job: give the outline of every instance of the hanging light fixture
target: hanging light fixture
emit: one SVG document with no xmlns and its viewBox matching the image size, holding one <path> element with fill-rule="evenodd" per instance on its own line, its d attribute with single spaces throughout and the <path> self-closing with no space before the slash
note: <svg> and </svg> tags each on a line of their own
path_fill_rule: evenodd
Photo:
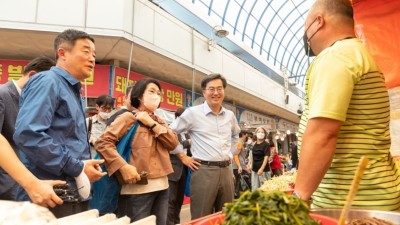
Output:
<svg viewBox="0 0 400 225">
<path fill-rule="evenodd" d="M 215 47 L 217 43 L 217 40 L 216 42 L 215 37 L 222 38 L 224 38 L 229 35 L 229 31 L 228 31 L 225 29 L 220 25 L 217 25 L 213 27 L 212 36 L 208 41 L 208 51 L 211 51 L 213 47 Z"/>
</svg>

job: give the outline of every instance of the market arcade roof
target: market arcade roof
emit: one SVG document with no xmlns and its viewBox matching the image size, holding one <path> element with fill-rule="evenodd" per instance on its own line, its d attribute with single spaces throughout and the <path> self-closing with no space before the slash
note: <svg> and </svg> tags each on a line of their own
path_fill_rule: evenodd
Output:
<svg viewBox="0 0 400 225">
<path fill-rule="evenodd" d="M 305 55 L 302 38 L 304 33 L 304 21 L 308 11 L 314 1 L 310 0 L 178 0 L 174 1 L 168 0 L 154 0 L 152 1 L 182 21 L 212 39 L 212 28 L 217 24 L 210 24 L 209 21 L 214 21 L 225 29 L 229 31 L 230 35 L 222 40 L 218 44 L 225 48 L 279 83 L 284 84 L 282 74 L 275 72 L 285 68 L 290 81 L 297 83 L 301 90 L 304 85 L 304 79 L 308 64 L 308 57 Z M 240 41 L 250 48 L 244 49 L 236 45 L 231 40 Z M 262 61 L 260 62 L 260 57 L 250 57 L 255 54 L 261 57 Z M 270 66 L 266 65 L 273 65 L 276 70 L 271 70 Z M 210 17 L 208 21 L 203 20 L 206 17 Z M 299 90 L 291 90 L 296 93 Z"/>
</svg>

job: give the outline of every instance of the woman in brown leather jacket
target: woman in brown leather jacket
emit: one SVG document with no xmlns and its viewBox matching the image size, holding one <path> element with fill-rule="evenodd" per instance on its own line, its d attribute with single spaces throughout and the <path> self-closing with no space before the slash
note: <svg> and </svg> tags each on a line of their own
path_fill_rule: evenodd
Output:
<svg viewBox="0 0 400 225">
<path fill-rule="evenodd" d="M 95 144 L 96 150 L 105 160 L 105 164 L 109 175 L 116 174 L 122 184 L 118 205 L 118 216 L 129 216 L 133 222 L 154 214 L 157 218 L 157 225 L 161 225 L 166 223 L 168 207 L 168 180 L 167 175 L 173 172 L 169 156 L 169 151 L 172 151 L 178 144 L 178 139 L 176 134 L 170 129 L 165 121 L 154 114 L 154 111 L 159 107 L 161 98 L 161 87 L 158 81 L 154 79 L 142 79 L 137 82 L 133 88 L 131 94 L 131 104 L 134 108 L 133 112 L 126 112 L 117 117 L 113 123 L 107 128 L 103 135 L 99 137 Z M 139 125 L 132 140 L 132 149 L 129 163 L 127 162 L 117 153 L 116 144 L 120 138 L 124 136 L 137 120 Z M 147 174 L 147 184 L 142 184 L 145 178 L 142 174 Z"/>
</svg>

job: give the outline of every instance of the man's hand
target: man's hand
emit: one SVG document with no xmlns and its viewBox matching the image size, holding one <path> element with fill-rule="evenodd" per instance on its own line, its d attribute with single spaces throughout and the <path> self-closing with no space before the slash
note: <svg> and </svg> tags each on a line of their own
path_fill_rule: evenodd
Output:
<svg viewBox="0 0 400 225">
<path fill-rule="evenodd" d="M 141 180 L 140 176 L 137 171 L 136 167 L 133 166 L 129 164 L 125 164 L 127 165 L 122 166 L 119 170 L 123 178 L 124 182 L 128 184 L 132 184 L 136 183 L 136 182 Z"/>
<path fill-rule="evenodd" d="M 243 171 L 241 166 L 239 166 L 238 169 L 238 173 L 241 174 L 242 172 Z"/>
<path fill-rule="evenodd" d="M 35 179 L 34 181 L 25 186 L 24 187 L 33 203 L 37 204 L 44 207 L 55 207 L 58 203 L 58 205 L 63 204 L 63 200 L 57 196 L 53 189 L 53 186 L 57 185 L 61 185 L 66 183 L 65 181 L 53 180 L 43 180 Z"/>
<path fill-rule="evenodd" d="M 260 169 L 259 169 L 257 173 L 258 176 L 261 176 L 262 175 L 264 171 Z"/>
<path fill-rule="evenodd" d="M 99 160 L 95 160 L 91 159 L 92 160 L 85 160 L 83 161 L 85 165 L 84 168 L 84 172 L 87 176 L 89 178 L 90 182 L 94 182 L 98 180 L 107 174 L 107 172 L 103 172 L 100 166 L 100 164 L 104 163 L 104 159 Z"/>
<path fill-rule="evenodd" d="M 178 155 L 179 159 L 183 162 L 182 163 L 188 167 L 193 171 L 194 171 L 198 170 L 200 165 L 201 165 L 199 161 L 192 158 L 193 157 L 188 157 L 188 156 L 184 154 L 180 154 Z"/>
<path fill-rule="evenodd" d="M 251 169 L 250 165 L 246 165 L 246 171 L 251 174 Z"/>
</svg>

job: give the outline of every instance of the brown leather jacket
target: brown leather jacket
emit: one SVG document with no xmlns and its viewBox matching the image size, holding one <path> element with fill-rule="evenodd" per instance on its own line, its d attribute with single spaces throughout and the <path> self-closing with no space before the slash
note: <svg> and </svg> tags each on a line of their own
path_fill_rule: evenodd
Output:
<svg viewBox="0 0 400 225">
<path fill-rule="evenodd" d="M 165 176 L 173 172 L 169 156 L 169 152 L 175 149 L 178 144 L 178 139 L 176 133 L 172 131 L 164 120 L 154 115 L 150 116 L 161 125 L 154 127 L 153 131 L 141 124 L 140 123 L 134 135 L 132 143 L 132 150 L 130 160 L 130 164 L 136 167 L 138 173 L 145 171 L 147 172 L 150 179 Z M 121 167 L 127 163 L 118 153 L 116 149 L 116 144 L 119 139 L 123 137 L 134 124 L 135 120 L 135 116 L 130 112 L 126 112 L 117 117 L 114 121 L 97 140 L 95 144 L 96 151 L 105 159 L 105 166 L 110 176 L 114 173 L 118 171 Z"/>
</svg>

